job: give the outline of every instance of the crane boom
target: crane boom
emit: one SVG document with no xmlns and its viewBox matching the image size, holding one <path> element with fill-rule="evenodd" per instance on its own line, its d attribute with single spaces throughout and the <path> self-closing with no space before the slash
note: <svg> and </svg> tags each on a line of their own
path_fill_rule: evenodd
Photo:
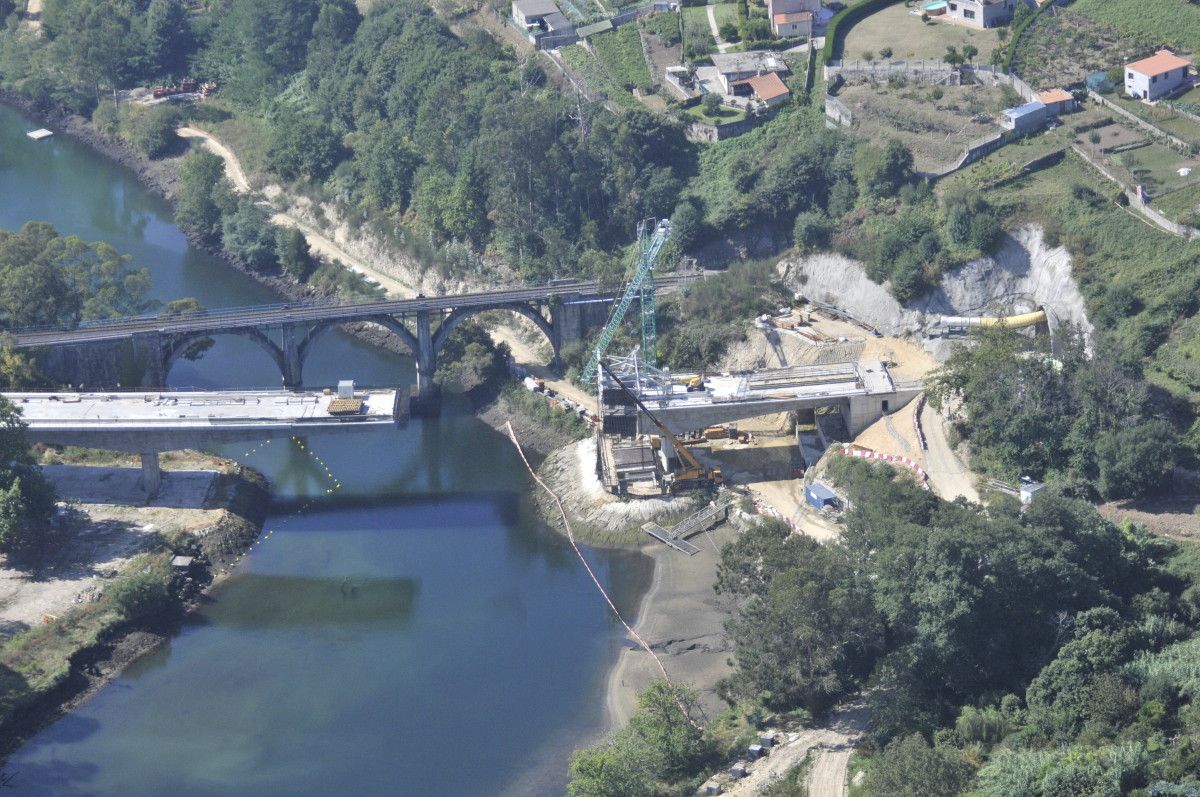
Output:
<svg viewBox="0 0 1200 797">
<path fill-rule="evenodd" d="M 664 437 L 668 438 L 674 447 L 676 452 L 689 468 L 699 471 L 704 471 L 703 467 L 690 451 L 643 403 L 638 396 L 623 383 L 602 359 L 599 365 L 607 375 L 616 382 L 623 392 L 633 400 L 641 412 L 648 417 Z"/>
<path fill-rule="evenodd" d="M 586 384 L 594 378 L 599 364 L 635 297 L 641 297 L 642 304 L 643 347 L 654 345 L 654 289 L 652 271 L 660 252 L 670 235 L 670 222 L 664 219 L 658 223 L 647 245 L 642 235 L 643 246 L 636 270 L 601 334 L 593 352 L 581 376 L 581 381 Z M 643 357 L 653 358 L 653 352 L 644 350 Z"/>
</svg>

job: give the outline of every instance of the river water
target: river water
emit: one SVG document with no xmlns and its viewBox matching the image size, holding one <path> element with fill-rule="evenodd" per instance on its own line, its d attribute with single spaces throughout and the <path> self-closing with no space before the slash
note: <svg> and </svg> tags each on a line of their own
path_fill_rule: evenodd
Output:
<svg viewBox="0 0 1200 797">
<path fill-rule="evenodd" d="M 382 432 L 220 450 L 266 473 L 276 499 L 264 536 L 234 574 L 168 644 L 141 660 L 84 705 L 31 740 L 7 763 L 21 794 L 327 795 L 332 794 L 470 795 L 563 793 L 568 753 L 602 729 L 604 678 L 624 638 L 568 545 L 541 525 L 527 499 L 531 482 L 507 440 L 465 411 L 450 409 L 441 417 Z M 131 174 L 63 136 L 35 143 L 23 134 L 41 125 L 0 106 L 0 229 L 15 229 L 28 220 L 50 221 L 60 233 L 109 242 L 153 274 L 155 299 L 193 296 L 209 308 L 278 301 L 270 291 L 221 261 L 188 247 L 166 204 L 140 186 Z M 411 360 L 376 350 L 339 331 L 320 338 L 305 367 L 306 383 L 322 387 L 348 377 L 365 384 L 408 384 L 415 380 Z M 179 363 L 169 376 L 172 386 L 205 387 L 279 386 L 274 363 L 250 341 L 223 335 L 201 361 Z M 625 614 L 631 618 L 651 576 L 651 560 L 636 554 L 588 550 L 588 556 Z"/>
</svg>

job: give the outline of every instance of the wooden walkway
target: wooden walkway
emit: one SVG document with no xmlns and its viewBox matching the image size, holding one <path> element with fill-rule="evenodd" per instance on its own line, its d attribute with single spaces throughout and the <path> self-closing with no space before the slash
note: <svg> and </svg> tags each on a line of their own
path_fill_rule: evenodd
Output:
<svg viewBox="0 0 1200 797">
<path fill-rule="evenodd" d="M 674 549 L 690 555 L 694 555 L 701 550 L 686 539 L 705 530 L 716 523 L 726 519 L 731 502 L 722 501 L 707 506 L 668 529 L 652 522 L 642 525 L 643 531 Z"/>
</svg>

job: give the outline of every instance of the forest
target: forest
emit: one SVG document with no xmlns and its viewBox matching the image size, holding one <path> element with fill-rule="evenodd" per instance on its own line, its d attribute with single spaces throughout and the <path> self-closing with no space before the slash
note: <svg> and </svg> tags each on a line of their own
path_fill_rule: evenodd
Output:
<svg viewBox="0 0 1200 797">
<path fill-rule="evenodd" d="M 871 731 L 863 749 L 872 751 L 861 793 L 881 797 L 1060 795 L 1161 797 L 1194 794 L 1200 757 L 1200 711 L 1196 628 L 1200 626 L 1200 551 L 1149 534 L 1134 523 L 1116 527 L 1085 501 L 1054 492 L 1022 512 L 1015 502 L 982 506 L 942 501 L 890 466 L 841 457 L 830 467 L 835 483 L 848 492 L 850 507 L 840 539 L 821 544 L 769 519 L 743 533 L 722 551 L 715 588 L 736 602 L 727 630 L 734 647 L 735 671 L 722 688 L 732 708 L 702 731 L 686 722 L 692 704 L 662 700 L 663 683 L 643 695 L 638 721 L 608 741 L 575 755 L 570 793 L 576 797 L 690 794 L 735 747 L 724 729 L 768 713 L 820 716 L 847 693 L 862 693 L 870 709 Z"/>
</svg>

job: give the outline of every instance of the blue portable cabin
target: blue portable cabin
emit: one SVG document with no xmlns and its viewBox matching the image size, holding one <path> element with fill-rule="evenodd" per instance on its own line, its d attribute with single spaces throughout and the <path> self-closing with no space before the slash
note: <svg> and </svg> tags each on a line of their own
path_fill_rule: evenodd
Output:
<svg viewBox="0 0 1200 797">
<path fill-rule="evenodd" d="M 834 492 L 824 485 L 816 482 L 805 487 L 805 498 L 807 503 L 813 507 L 819 510 L 827 508 L 837 508 L 839 503 L 837 497 Z"/>
</svg>

